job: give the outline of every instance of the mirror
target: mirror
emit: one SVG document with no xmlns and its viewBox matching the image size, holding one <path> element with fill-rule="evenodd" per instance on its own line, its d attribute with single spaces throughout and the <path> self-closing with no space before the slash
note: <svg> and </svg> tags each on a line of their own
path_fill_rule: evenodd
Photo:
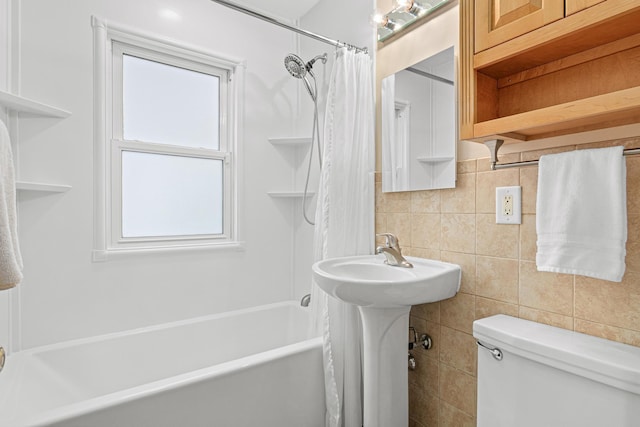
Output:
<svg viewBox="0 0 640 427">
<path fill-rule="evenodd" d="M 422 61 L 383 79 L 382 86 L 382 192 L 409 191 L 455 187 L 456 169 L 456 154 L 457 132 L 454 46 L 452 46 Z"/>
</svg>

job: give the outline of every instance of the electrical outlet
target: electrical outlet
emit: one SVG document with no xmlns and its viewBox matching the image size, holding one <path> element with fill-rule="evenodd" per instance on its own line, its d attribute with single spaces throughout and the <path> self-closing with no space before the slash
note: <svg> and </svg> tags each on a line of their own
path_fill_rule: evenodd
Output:
<svg viewBox="0 0 640 427">
<path fill-rule="evenodd" d="M 510 187 L 496 187 L 496 223 L 501 224 L 521 224 L 521 186 L 514 186 Z"/>
<path fill-rule="evenodd" d="M 507 216 L 512 216 L 513 214 L 513 196 L 510 194 L 506 195 L 502 198 L 502 215 Z"/>
</svg>

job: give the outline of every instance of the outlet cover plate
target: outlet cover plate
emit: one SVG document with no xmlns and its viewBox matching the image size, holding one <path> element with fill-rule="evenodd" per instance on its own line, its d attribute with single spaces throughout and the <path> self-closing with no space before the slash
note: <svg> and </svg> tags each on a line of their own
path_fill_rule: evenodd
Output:
<svg viewBox="0 0 640 427">
<path fill-rule="evenodd" d="M 496 187 L 496 224 L 521 224 L 521 186 L 512 186 L 508 187 Z"/>
</svg>

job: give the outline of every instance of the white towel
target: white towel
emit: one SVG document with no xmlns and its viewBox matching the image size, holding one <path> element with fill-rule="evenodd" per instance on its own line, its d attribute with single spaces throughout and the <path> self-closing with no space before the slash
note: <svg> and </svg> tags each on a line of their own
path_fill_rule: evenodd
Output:
<svg viewBox="0 0 640 427">
<path fill-rule="evenodd" d="M 4 123 L 0 119 L 0 290 L 12 288 L 22 281 L 22 259 L 19 247 L 17 231 L 16 196 L 14 169 L 9 133 Z"/>
<path fill-rule="evenodd" d="M 608 148 L 583 150 L 541 156 L 539 164 L 537 203 L 537 270 L 544 271 L 575 274 L 618 282 L 622 280 L 625 268 L 627 229 L 626 188 L 626 168 L 622 146 Z"/>
</svg>

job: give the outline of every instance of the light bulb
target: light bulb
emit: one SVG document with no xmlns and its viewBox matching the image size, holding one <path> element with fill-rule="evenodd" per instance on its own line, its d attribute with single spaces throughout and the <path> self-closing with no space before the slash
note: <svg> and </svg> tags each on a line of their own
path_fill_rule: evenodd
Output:
<svg viewBox="0 0 640 427">
<path fill-rule="evenodd" d="M 414 16 L 418 16 L 419 15 L 427 10 L 425 7 L 418 3 L 413 0 L 396 0 L 398 7 L 402 9 L 406 12 Z"/>
<path fill-rule="evenodd" d="M 394 31 L 400 27 L 399 23 L 393 20 L 386 15 L 380 14 L 375 14 L 371 19 L 378 27 L 382 28 L 386 28 L 389 30 Z"/>
<path fill-rule="evenodd" d="M 372 22 L 379 26 L 384 26 L 385 22 L 386 24 L 387 19 L 385 15 L 381 13 L 376 13 L 371 17 Z"/>
</svg>

